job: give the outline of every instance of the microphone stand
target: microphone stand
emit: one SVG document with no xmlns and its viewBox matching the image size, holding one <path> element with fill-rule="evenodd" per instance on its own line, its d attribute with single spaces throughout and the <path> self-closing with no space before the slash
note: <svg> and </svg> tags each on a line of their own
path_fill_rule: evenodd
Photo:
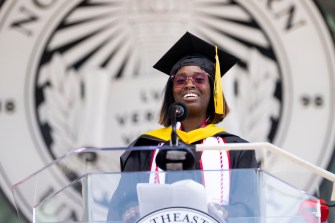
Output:
<svg viewBox="0 0 335 223">
<path fill-rule="evenodd" d="M 156 164 L 160 169 L 165 170 L 187 170 L 194 169 L 195 155 L 192 150 L 195 146 L 188 144 L 178 140 L 178 136 L 176 131 L 177 121 L 177 115 L 183 116 L 183 118 L 186 118 L 187 114 L 185 116 L 183 113 L 188 110 L 185 105 L 178 103 L 177 105 L 176 103 L 171 105 L 172 106 L 171 111 L 171 125 L 172 129 L 170 143 L 170 148 L 166 149 L 167 148 L 161 148 L 158 152 L 156 158 Z"/>
<path fill-rule="evenodd" d="M 170 146 L 178 146 L 178 139 L 176 131 L 177 120 L 176 122 L 177 117 L 175 116 L 177 116 L 177 112 L 178 108 L 177 106 L 173 106 L 172 110 L 171 119 L 171 124 L 172 130 L 171 135 Z"/>
</svg>

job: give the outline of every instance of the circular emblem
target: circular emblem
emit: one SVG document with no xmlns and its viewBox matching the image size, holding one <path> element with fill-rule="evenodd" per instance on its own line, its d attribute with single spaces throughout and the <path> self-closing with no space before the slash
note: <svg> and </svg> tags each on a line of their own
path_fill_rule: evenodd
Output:
<svg viewBox="0 0 335 223">
<path fill-rule="evenodd" d="M 3 93 L 0 98 L 0 121 L 1 147 L 0 186 L 11 201 L 10 186 L 73 148 L 85 146 L 107 147 L 126 146 L 142 132 L 158 127 L 157 123 L 161 93 L 167 78 L 150 68 L 156 61 L 185 31 L 189 31 L 229 51 L 242 60 L 222 79 L 224 91 L 232 112 L 221 125 L 230 132 L 237 134 L 251 142 L 268 141 L 306 160 L 324 168 L 328 165 L 335 144 L 334 93 L 335 56 L 333 43 L 321 14 L 312 1 L 259 1 L 255 0 L 205 1 L 146 0 L 132 1 L 117 0 L 103 1 L 93 0 L 53 1 L 30 0 L 26 1 L 5 1 L 0 14 L 0 54 L 2 78 L 0 85 Z M 60 169 L 49 174 L 52 181 L 41 189 L 47 194 L 54 191 L 54 184 L 69 182 L 77 176 L 76 164 L 66 173 Z M 27 202 L 32 194 L 20 190 L 16 201 L 23 213 L 30 218 L 32 213 Z M 104 161 L 103 157 L 92 156 L 90 160 L 96 166 L 112 163 L 118 168 L 118 157 Z M 75 210 L 62 208 L 63 216 L 69 216 L 69 220 L 78 219 L 79 214 Z M 308 178 L 303 183 L 307 190 L 312 179 Z M 74 191 L 69 197 L 79 202 Z M 101 206 L 109 204 L 101 202 Z"/>
<path fill-rule="evenodd" d="M 172 223 L 177 222 L 200 222 L 217 223 L 218 221 L 209 215 L 203 212 L 194 209 L 177 207 L 171 207 L 173 208 L 168 208 L 159 210 L 149 214 L 138 221 L 138 223 L 143 223 L 158 222 L 156 223 L 164 222 L 167 220 Z"/>
</svg>

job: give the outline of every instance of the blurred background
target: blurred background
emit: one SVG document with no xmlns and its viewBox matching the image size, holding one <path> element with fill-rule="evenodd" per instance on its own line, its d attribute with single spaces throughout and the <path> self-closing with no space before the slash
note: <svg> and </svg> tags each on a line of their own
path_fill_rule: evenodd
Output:
<svg viewBox="0 0 335 223">
<path fill-rule="evenodd" d="M 335 0 L 276 1 L 242 0 L 135 0 L 64 0 L 52 1 L 38 0 L 0 1 L 0 198 L 0 222 L 19 223 L 11 191 L 11 186 L 30 174 L 72 149 L 85 146 L 102 147 L 125 147 L 141 133 L 159 127 L 157 123 L 162 93 L 167 77 L 151 67 L 175 41 L 187 31 L 202 37 L 242 59 L 222 80 L 223 88 L 232 112 L 220 126 L 252 142 L 270 142 L 316 165 L 335 173 L 335 63 L 334 48 L 335 26 Z M 96 157 L 93 163 L 110 162 L 118 163 L 119 157 L 108 159 Z M 22 191 L 18 209 L 25 209 L 25 195 Z M 327 197 L 332 188 L 324 184 L 321 196 Z"/>
</svg>

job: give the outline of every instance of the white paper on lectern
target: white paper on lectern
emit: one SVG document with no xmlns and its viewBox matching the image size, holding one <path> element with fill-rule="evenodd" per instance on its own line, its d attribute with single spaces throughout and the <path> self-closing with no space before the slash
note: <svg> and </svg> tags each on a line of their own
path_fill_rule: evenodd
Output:
<svg viewBox="0 0 335 223">
<path fill-rule="evenodd" d="M 140 213 L 141 217 L 160 209 L 171 207 L 186 207 L 195 209 L 207 213 L 207 200 L 206 191 L 204 186 L 192 180 L 183 180 L 170 184 L 157 184 L 141 183 L 137 184 L 137 190 L 139 205 Z"/>
</svg>

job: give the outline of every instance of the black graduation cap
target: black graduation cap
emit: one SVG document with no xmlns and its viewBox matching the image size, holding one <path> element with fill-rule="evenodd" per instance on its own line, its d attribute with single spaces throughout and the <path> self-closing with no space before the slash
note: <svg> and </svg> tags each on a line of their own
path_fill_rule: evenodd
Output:
<svg viewBox="0 0 335 223">
<path fill-rule="evenodd" d="M 213 63 L 206 64 L 207 68 L 213 70 L 208 74 L 214 75 L 215 69 L 214 65 L 216 62 L 215 56 L 216 54 L 216 46 L 213 45 L 188 32 L 186 32 L 165 54 L 153 67 L 158 70 L 168 75 L 170 75 L 173 67 L 183 58 L 189 56 L 193 57 L 197 55 L 201 56 L 205 56 L 207 60 L 211 61 Z M 232 67 L 234 66 L 239 59 L 232 55 L 226 52 L 221 49 L 217 48 L 217 54 L 219 59 L 221 75 L 222 76 Z"/>
<path fill-rule="evenodd" d="M 220 78 L 232 67 L 234 66 L 239 59 L 234 56 L 211 44 L 188 32 L 186 32 L 165 54 L 153 67 L 158 70 L 168 75 L 174 74 L 180 68 L 184 66 L 191 65 L 196 65 L 202 67 L 207 73 L 211 75 L 214 80 L 214 88 L 213 92 L 214 96 L 215 113 L 221 115 L 224 111 L 224 107 L 221 82 Z"/>
</svg>

